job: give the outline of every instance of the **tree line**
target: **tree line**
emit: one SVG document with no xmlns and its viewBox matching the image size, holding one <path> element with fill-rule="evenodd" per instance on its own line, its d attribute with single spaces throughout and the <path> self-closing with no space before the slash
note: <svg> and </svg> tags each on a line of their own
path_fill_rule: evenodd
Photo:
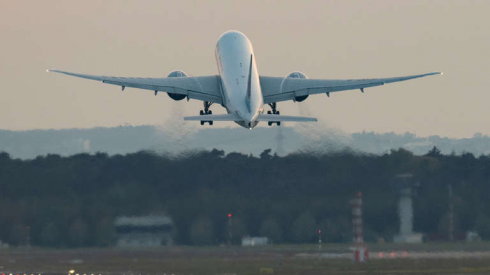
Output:
<svg viewBox="0 0 490 275">
<path fill-rule="evenodd" d="M 236 153 L 226 154 L 220 150 L 189 152 L 176 156 L 156 154 L 148 151 L 110 156 L 104 153 L 78 154 L 70 156 L 48 155 L 29 160 L 12 159 L 6 152 L 0 154 L 0 240 L 13 245 L 29 245 L 55 247 L 112 246 L 117 238 L 113 224 L 115 217 L 125 215 L 168 214 L 175 222 L 175 243 L 190 245 L 212 245 L 226 243 L 229 236 L 229 219 L 228 214 L 232 214 L 233 243 L 239 243 L 242 236 L 267 236 L 275 243 L 302 243 L 315 242 L 318 230 L 322 230 L 322 240 L 328 242 L 348 242 L 352 240 L 350 199 L 360 191 L 363 195 L 364 234 L 367 241 L 375 241 L 382 238 L 389 242 L 398 232 L 399 222 L 397 207 L 399 183 L 396 175 L 410 173 L 414 175 L 414 230 L 442 240 L 448 236 L 449 208 L 448 185 L 453 188 L 454 222 L 455 234 L 459 236 L 467 231 L 476 230 L 485 239 L 490 239 L 490 155 L 475 156 L 470 153 L 443 155 L 436 147 L 425 155 L 417 156 L 401 148 L 382 155 L 361 154 L 347 150 L 340 153 L 299 152 L 282 157 L 270 154 L 270 150 L 266 150 L 258 157 Z"/>
</svg>

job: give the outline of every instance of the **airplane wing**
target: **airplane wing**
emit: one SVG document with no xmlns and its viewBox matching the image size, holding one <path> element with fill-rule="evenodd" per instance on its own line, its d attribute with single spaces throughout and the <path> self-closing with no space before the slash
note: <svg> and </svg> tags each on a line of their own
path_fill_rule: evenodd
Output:
<svg viewBox="0 0 490 275">
<path fill-rule="evenodd" d="M 56 70 L 48 70 L 48 72 L 54 72 L 76 77 L 99 81 L 103 82 L 103 83 L 121 86 L 123 90 L 127 87 L 150 90 L 157 92 L 165 92 L 173 94 L 184 95 L 191 99 L 206 101 L 214 103 L 223 104 L 223 101 L 219 82 L 219 78 L 217 75 L 209 76 L 191 77 L 193 76 L 181 77 L 153 78 L 118 77 L 102 76 L 72 73 Z"/>
<path fill-rule="evenodd" d="M 439 72 L 416 75 L 390 78 L 368 79 L 337 80 L 319 79 L 288 78 L 280 77 L 274 77 L 260 76 L 260 82 L 265 104 L 290 100 L 303 99 L 310 95 L 322 93 L 326 93 L 328 95 L 332 92 L 337 92 L 347 90 L 360 89 L 363 93 L 365 88 L 379 86 L 390 83 L 403 81 L 433 75 L 443 74 Z"/>
</svg>

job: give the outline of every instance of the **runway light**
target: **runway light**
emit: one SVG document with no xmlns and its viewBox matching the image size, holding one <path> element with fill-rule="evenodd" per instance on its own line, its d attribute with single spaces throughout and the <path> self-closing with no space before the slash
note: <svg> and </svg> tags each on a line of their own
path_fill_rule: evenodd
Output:
<svg viewBox="0 0 490 275">
<path fill-rule="evenodd" d="M 395 253 L 393 252 L 391 252 L 390 255 L 391 258 L 395 258 Z"/>
<path fill-rule="evenodd" d="M 381 252 L 379 252 L 378 255 L 379 258 L 383 258 L 383 253 Z"/>
<path fill-rule="evenodd" d="M 230 214 L 229 212 L 228 217 L 231 218 L 232 216 L 231 212 Z"/>
<path fill-rule="evenodd" d="M 76 271 L 74 270 L 70 270 L 69 273 L 72 274 Z"/>
</svg>

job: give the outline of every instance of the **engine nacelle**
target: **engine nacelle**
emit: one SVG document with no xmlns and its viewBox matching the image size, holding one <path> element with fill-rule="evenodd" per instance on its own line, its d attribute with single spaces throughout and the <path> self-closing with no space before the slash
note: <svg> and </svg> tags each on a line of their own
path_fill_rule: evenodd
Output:
<svg viewBox="0 0 490 275">
<path fill-rule="evenodd" d="M 167 93 L 168 96 L 172 99 L 176 101 L 178 101 L 182 100 L 186 98 L 186 95 L 171 93 Z M 166 77 L 187 77 L 187 75 L 185 72 L 178 70 L 177 71 L 173 71 Z"/>
<path fill-rule="evenodd" d="M 285 78 L 295 78 L 304 79 L 308 79 L 308 78 L 304 73 L 300 72 L 292 72 Z M 303 95 L 301 96 L 296 96 L 294 100 L 296 102 L 301 102 L 308 98 L 309 95 Z"/>
</svg>

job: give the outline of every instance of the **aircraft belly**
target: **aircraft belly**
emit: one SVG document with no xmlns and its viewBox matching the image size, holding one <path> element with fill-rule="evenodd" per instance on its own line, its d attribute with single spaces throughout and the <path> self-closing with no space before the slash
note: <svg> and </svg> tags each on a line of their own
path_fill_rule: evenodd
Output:
<svg viewBox="0 0 490 275">
<path fill-rule="evenodd" d="M 252 46 L 249 40 L 243 34 L 236 32 L 230 32 L 225 34 L 219 39 L 216 51 L 216 57 L 220 74 L 225 107 L 229 113 L 235 113 L 242 117 L 243 121 L 236 122 L 240 125 L 247 128 L 251 128 L 257 125 L 255 120 L 259 112 L 263 112 L 263 97 L 261 91 L 260 82 Z"/>
</svg>

